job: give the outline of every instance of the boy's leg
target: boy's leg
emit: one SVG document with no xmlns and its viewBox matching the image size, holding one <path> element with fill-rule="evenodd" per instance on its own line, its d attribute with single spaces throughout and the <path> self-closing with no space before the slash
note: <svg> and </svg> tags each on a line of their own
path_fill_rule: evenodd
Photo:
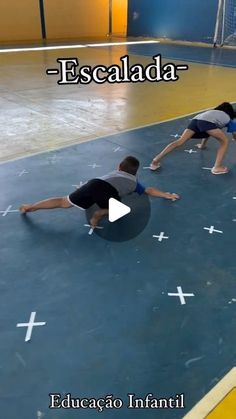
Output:
<svg viewBox="0 0 236 419">
<path fill-rule="evenodd" d="M 24 213 L 36 211 L 42 209 L 47 209 L 64 208 L 68 208 L 72 207 L 72 204 L 68 201 L 67 197 L 56 197 L 58 198 L 53 198 L 37 202 L 38 203 L 32 204 L 24 204 L 20 206 L 20 212 Z"/>
<path fill-rule="evenodd" d="M 217 152 L 215 163 L 213 168 L 212 169 L 213 173 L 217 174 L 218 173 L 227 173 L 229 168 L 222 166 L 222 162 L 225 155 L 227 151 L 229 142 L 228 138 L 221 129 L 213 129 L 206 132 L 211 136 L 214 137 L 220 143 L 219 148 Z"/>
<path fill-rule="evenodd" d="M 201 142 L 202 143 L 196 144 L 196 147 L 200 149 L 205 149 L 206 148 L 206 144 L 209 138 L 203 138 Z"/>
<path fill-rule="evenodd" d="M 90 220 L 90 225 L 94 228 L 96 227 L 99 222 L 103 217 L 108 216 L 109 212 L 108 209 L 100 209 L 96 211 L 95 212 Z"/>
<path fill-rule="evenodd" d="M 187 128 L 183 133 L 181 137 L 177 140 L 171 143 L 164 148 L 153 160 L 151 164 L 151 168 L 152 166 L 154 171 L 156 166 L 157 168 L 158 166 L 158 165 L 161 160 L 164 156 L 168 154 L 176 148 L 181 146 L 187 142 L 187 141 L 193 137 L 194 133 L 194 131 L 190 129 Z"/>
</svg>

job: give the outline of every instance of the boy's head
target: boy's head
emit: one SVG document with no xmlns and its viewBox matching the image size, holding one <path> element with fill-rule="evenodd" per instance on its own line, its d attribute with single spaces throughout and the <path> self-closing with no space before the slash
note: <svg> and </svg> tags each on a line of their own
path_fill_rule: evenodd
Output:
<svg viewBox="0 0 236 419">
<path fill-rule="evenodd" d="M 132 175 L 136 175 L 137 172 L 139 167 L 139 162 L 135 157 L 131 156 L 127 156 L 120 164 L 119 166 L 119 170 L 126 172 Z"/>
<path fill-rule="evenodd" d="M 215 110 L 219 110 L 224 112 L 231 118 L 229 119 L 234 119 L 236 117 L 236 113 L 232 105 L 228 102 L 223 102 L 222 104 L 218 105 L 215 109 Z"/>
</svg>

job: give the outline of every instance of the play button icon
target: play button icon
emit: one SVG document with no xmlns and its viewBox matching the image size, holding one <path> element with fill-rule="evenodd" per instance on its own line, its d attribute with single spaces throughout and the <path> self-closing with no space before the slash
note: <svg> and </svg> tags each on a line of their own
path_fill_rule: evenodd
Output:
<svg viewBox="0 0 236 419">
<path fill-rule="evenodd" d="M 149 221 L 151 210 L 150 201 L 148 195 L 144 194 L 140 196 L 136 193 L 122 197 L 122 202 L 113 198 L 109 198 L 108 211 L 108 217 L 104 217 L 99 224 L 99 228 L 95 228 L 92 237 L 97 236 L 108 241 L 117 242 L 124 242 L 132 239 L 142 233 Z M 100 208 L 96 205 L 95 205 L 86 210 L 87 223 L 90 224 L 91 216 Z"/>
<path fill-rule="evenodd" d="M 113 198 L 110 198 L 109 201 L 109 214 L 108 218 L 111 223 L 116 221 L 123 217 L 131 212 L 131 208 L 128 206 Z"/>
</svg>

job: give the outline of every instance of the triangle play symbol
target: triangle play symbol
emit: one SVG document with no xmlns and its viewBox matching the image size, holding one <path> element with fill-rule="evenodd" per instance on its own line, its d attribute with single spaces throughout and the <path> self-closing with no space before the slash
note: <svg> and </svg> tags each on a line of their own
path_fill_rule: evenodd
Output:
<svg viewBox="0 0 236 419">
<path fill-rule="evenodd" d="M 109 217 L 108 215 L 109 222 L 114 222 L 119 219 L 123 217 L 131 212 L 131 208 L 128 206 L 113 198 L 110 198 L 109 201 Z"/>
</svg>

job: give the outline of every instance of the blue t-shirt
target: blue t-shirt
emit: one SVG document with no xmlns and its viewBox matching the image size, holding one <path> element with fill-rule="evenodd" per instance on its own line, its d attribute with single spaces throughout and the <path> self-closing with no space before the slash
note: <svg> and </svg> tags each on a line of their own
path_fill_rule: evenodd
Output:
<svg viewBox="0 0 236 419">
<path fill-rule="evenodd" d="M 234 133 L 232 132 L 236 132 L 236 120 L 234 119 L 235 120 L 230 120 L 230 121 L 227 125 L 227 132 Z"/>
<path fill-rule="evenodd" d="M 140 195 L 144 194 L 145 190 L 145 188 L 141 183 L 137 182 L 136 188 L 134 192 L 138 193 Z"/>
</svg>

